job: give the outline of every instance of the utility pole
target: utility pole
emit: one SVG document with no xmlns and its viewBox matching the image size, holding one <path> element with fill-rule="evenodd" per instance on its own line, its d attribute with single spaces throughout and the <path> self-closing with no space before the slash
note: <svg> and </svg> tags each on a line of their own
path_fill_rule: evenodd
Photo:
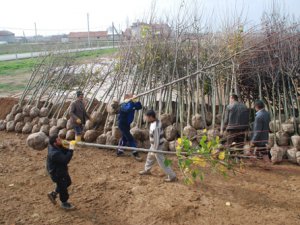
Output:
<svg viewBox="0 0 300 225">
<path fill-rule="evenodd" d="M 114 23 L 112 21 L 112 29 L 113 43 L 113 49 L 114 47 Z"/>
<path fill-rule="evenodd" d="M 88 47 L 90 48 L 91 47 L 90 40 L 90 33 L 89 20 L 89 13 L 87 13 L 87 21 L 88 35 Z"/>
<path fill-rule="evenodd" d="M 37 29 L 36 22 L 34 23 L 35 29 L 35 40 L 37 43 Z"/>
</svg>

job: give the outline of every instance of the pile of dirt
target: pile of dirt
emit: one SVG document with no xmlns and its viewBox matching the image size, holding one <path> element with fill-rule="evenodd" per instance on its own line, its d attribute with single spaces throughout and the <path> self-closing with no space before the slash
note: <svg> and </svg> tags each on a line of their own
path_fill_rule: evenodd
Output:
<svg viewBox="0 0 300 225">
<path fill-rule="evenodd" d="M 0 120 L 4 120 L 5 119 L 7 114 L 10 113 L 10 112 L 14 105 L 18 103 L 18 99 L 10 97 L 0 97 Z"/>
</svg>

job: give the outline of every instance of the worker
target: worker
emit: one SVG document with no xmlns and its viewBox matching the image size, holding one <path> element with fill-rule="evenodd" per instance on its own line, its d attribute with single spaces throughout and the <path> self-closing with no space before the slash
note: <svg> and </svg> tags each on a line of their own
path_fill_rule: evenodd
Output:
<svg viewBox="0 0 300 225">
<path fill-rule="evenodd" d="M 61 139 L 56 135 L 54 135 L 49 138 L 49 142 L 47 160 L 47 170 L 53 182 L 56 183 L 56 187 L 55 191 L 48 193 L 48 197 L 53 204 L 57 204 L 55 202 L 58 194 L 61 202 L 61 208 L 67 210 L 71 210 L 75 208 L 73 205 L 68 202 L 69 196 L 68 192 L 68 188 L 71 184 L 71 179 L 68 172 L 68 165 L 73 155 L 73 150 L 68 149 L 63 147 Z"/>
<path fill-rule="evenodd" d="M 75 131 L 75 140 L 79 142 L 81 141 L 81 137 L 83 129 L 83 127 L 88 119 L 90 119 L 90 118 L 85 109 L 84 103 L 83 100 L 83 94 L 80 90 L 76 92 L 77 98 L 76 100 L 71 103 L 70 108 L 70 117 L 72 125 Z"/>
<path fill-rule="evenodd" d="M 133 122 L 134 118 L 135 111 L 142 109 L 142 104 L 131 94 L 126 94 L 124 97 L 124 102 L 120 105 L 120 109 L 118 119 L 118 126 L 122 134 L 122 137 L 119 143 L 120 146 L 137 147 L 134 138 L 130 132 L 131 124 Z M 134 158 L 138 161 L 142 161 L 142 159 L 139 155 L 137 151 L 133 151 L 132 154 Z M 117 150 L 117 156 L 123 156 L 124 154 L 124 149 L 123 151 L 121 147 Z"/>
<path fill-rule="evenodd" d="M 150 130 L 149 134 L 151 147 L 150 146 L 150 150 L 163 150 L 163 145 L 165 141 L 164 137 L 164 133 L 162 127 L 161 121 L 160 121 L 156 118 L 156 114 L 154 110 L 150 110 L 146 112 L 145 116 L 145 120 L 149 123 L 150 123 Z M 152 167 L 156 160 L 161 168 L 165 173 L 167 177 L 164 182 L 172 182 L 177 180 L 176 175 L 170 166 L 166 166 L 165 163 L 165 159 L 164 154 L 160 153 L 155 153 L 149 152 L 147 156 L 147 158 L 144 169 L 138 173 L 141 175 L 150 175 L 151 173 L 150 171 Z"/>
<path fill-rule="evenodd" d="M 226 111 L 224 123 L 226 131 L 227 131 L 227 145 L 230 146 L 234 143 L 238 146 L 243 144 L 245 140 L 246 132 L 248 128 L 249 124 L 249 111 L 246 106 L 242 103 L 238 101 L 238 97 L 235 93 L 230 96 L 230 104 L 227 106 Z"/>
<path fill-rule="evenodd" d="M 268 143 L 269 137 L 269 133 L 270 113 L 265 110 L 265 106 L 263 102 L 264 101 L 258 100 L 255 103 L 255 107 L 256 113 L 255 120 L 253 126 L 253 132 L 251 140 L 251 146 L 257 147 L 258 148 L 258 152 L 257 152 L 259 156 L 262 156 L 265 161 L 269 161 L 270 154 L 266 147 Z"/>
</svg>

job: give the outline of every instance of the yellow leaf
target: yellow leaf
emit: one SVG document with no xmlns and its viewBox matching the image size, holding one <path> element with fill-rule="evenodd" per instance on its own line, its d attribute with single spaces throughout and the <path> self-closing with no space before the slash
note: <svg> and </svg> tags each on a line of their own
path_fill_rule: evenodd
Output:
<svg viewBox="0 0 300 225">
<path fill-rule="evenodd" d="M 203 133 L 207 133 L 207 129 L 205 129 L 204 128 Z"/>
<path fill-rule="evenodd" d="M 220 152 L 218 157 L 220 160 L 224 160 L 225 158 L 225 152 L 223 151 L 224 152 Z"/>
<path fill-rule="evenodd" d="M 176 150 L 179 151 L 181 150 L 181 147 L 180 146 L 176 146 Z"/>
<path fill-rule="evenodd" d="M 205 159 L 198 157 L 193 157 L 192 160 L 193 160 L 193 164 L 197 165 L 201 167 L 206 167 L 206 163 Z"/>
<path fill-rule="evenodd" d="M 219 165 L 218 168 L 219 171 L 224 172 L 226 171 L 226 167 L 223 165 Z"/>
<path fill-rule="evenodd" d="M 177 143 L 180 145 L 182 145 L 182 138 L 178 138 Z"/>
</svg>

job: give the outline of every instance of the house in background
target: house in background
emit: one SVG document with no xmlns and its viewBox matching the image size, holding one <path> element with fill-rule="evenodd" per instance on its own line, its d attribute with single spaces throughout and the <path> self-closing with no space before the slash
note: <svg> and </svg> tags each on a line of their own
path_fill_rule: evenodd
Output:
<svg viewBox="0 0 300 225">
<path fill-rule="evenodd" d="M 70 32 L 68 36 L 69 41 L 72 42 L 87 42 L 88 40 L 88 36 L 90 39 L 90 41 L 104 40 L 108 40 L 108 32 L 106 31 L 92 31 L 88 32 Z"/>
<path fill-rule="evenodd" d="M 6 43 L 10 43 L 15 42 L 15 34 L 9 31 L 3 30 L 1 31 L 0 32 L 0 42 Z"/>
</svg>

